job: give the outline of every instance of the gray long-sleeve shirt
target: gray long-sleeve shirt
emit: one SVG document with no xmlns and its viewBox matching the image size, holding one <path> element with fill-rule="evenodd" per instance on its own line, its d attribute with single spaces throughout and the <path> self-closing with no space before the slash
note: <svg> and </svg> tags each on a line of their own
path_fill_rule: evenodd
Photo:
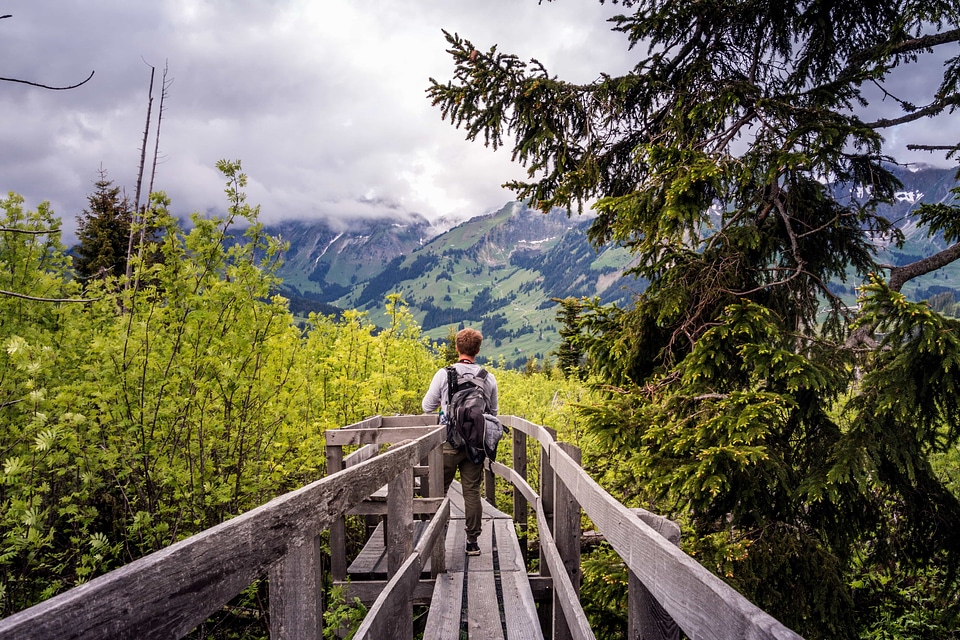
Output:
<svg viewBox="0 0 960 640">
<path fill-rule="evenodd" d="M 430 413 L 440 407 L 446 415 L 448 412 L 449 398 L 447 372 L 445 368 L 440 368 L 435 375 L 422 401 L 422 408 L 425 413 Z M 487 380 L 487 407 L 489 414 L 498 415 L 498 387 L 494 375 L 488 371 Z M 469 363 L 458 363 L 454 365 L 460 375 L 466 378 L 474 377 L 481 369 L 480 365 Z"/>
</svg>

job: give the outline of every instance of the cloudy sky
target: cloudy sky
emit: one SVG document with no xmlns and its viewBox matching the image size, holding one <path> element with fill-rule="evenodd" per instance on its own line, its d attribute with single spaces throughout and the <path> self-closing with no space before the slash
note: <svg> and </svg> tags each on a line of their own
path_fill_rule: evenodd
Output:
<svg viewBox="0 0 960 640">
<path fill-rule="evenodd" d="M 133 196 L 146 111 L 150 64 L 157 67 L 157 87 L 165 63 L 172 81 L 164 107 L 156 185 L 171 195 L 175 214 L 224 208 L 223 181 L 214 166 L 218 158 L 240 159 L 250 179 L 249 201 L 261 204 L 264 220 L 416 212 L 432 219 L 448 214 L 467 216 L 495 210 L 513 197 L 499 185 L 523 172 L 509 161 L 509 149 L 491 151 L 443 121 L 424 95 L 430 77 L 447 81 L 454 70 L 440 29 L 459 33 L 484 50 L 493 44 L 524 59 L 536 57 L 561 78 L 585 83 L 603 71 L 615 73 L 628 69 L 639 52 L 627 52 L 623 35 L 610 32 L 606 19 L 619 8 L 589 0 L 573 0 L 539 4 L 534 0 L 157 0 L 0 0 L 0 35 L 0 74 L 52 85 L 71 85 L 96 71 L 90 83 L 71 91 L 49 91 L 18 84 L 0 83 L 0 192 L 15 191 L 26 197 L 29 208 L 49 199 L 68 230 L 85 204 L 101 165 L 112 181 Z M 941 142 L 920 133 L 905 142 Z"/>
</svg>

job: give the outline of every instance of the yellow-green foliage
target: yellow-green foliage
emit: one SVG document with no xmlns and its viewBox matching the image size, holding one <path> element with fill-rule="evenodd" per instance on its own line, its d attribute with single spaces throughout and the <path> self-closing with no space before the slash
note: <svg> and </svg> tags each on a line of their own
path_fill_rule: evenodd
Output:
<svg viewBox="0 0 960 640">
<path fill-rule="evenodd" d="M 0 616 L 18 610 L 124 563 L 218 523 L 324 474 L 324 431 L 376 414 L 419 413 L 420 399 L 439 363 L 434 346 L 424 339 L 401 300 L 392 297 L 386 304 L 392 326 L 380 331 L 361 314 L 349 313 L 339 320 L 315 316 L 305 331 L 296 325 L 284 299 L 272 295 L 281 244 L 263 234 L 255 208 L 245 204 L 239 163 L 221 162 L 230 203 L 227 216 L 210 219 L 194 216 L 192 230 L 187 234 L 167 212 L 163 194 L 153 197 L 152 223 L 163 230 L 162 257 L 147 267 L 137 264 L 132 284 L 116 278 L 86 282 L 83 303 L 52 302 L 48 299 L 81 298 L 80 286 L 69 279 L 68 263 L 57 234 L 4 232 L 0 237 L 0 289 L 42 301 L 0 294 L 0 590 Z M 58 225 L 46 205 L 25 214 L 19 196 L 0 201 L 4 216 L 0 226 L 28 231 L 48 230 Z M 228 240 L 227 227 L 238 217 L 251 223 L 241 241 Z"/>
</svg>

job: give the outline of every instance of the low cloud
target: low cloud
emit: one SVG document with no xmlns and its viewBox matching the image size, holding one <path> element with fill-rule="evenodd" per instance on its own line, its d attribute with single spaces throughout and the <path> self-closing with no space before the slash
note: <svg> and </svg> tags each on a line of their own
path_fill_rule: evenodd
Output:
<svg viewBox="0 0 960 640">
<path fill-rule="evenodd" d="M 484 50 L 493 44 L 524 59 L 536 57 L 561 78 L 587 83 L 603 72 L 628 71 L 640 53 L 627 51 L 624 35 L 611 32 L 605 19 L 623 8 L 590 2 L 539 3 L 532 0 L 448 1 L 441 3 L 375 0 L 359 3 L 346 0 L 168 0 L 156 3 L 103 0 L 74 3 L 0 0 L 0 12 L 14 15 L 0 22 L 0 75 L 56 85 L 73 84 L 95 69 L 94 79 L 77 89 L 59 92 L 0 82 L 0 149 L 0 190 L 23 193 L 30 207 L 49 199 L 69 230 L 86 204 L 101 166 L 114 183 L 133 195 L 145 119 L 150 65 L 156 67 L 154 114 L 158 108 L 162 69 L 168 63 L 171 83 L 164 108 L 156 186 L 170 194 L 176 215 L 225 208 L 224 181 L 214 167 L 218 158 L 239 159 L 250 178 L 249 202 L 261 204 L 263 220 L 421 215 L 432 220 L 444 215 L 469 216 L 496 210 L 514 196 L 499 185 L 526 173 L 510 161 L 509 150 L 492 151 L 453 128 L 425 98 L 429 77 L 448 78 L 454 70 L 440 29 L 459 33 Z M 933 127 L 920 130 L 920 141 L 937 139 Z"/>
</svg>

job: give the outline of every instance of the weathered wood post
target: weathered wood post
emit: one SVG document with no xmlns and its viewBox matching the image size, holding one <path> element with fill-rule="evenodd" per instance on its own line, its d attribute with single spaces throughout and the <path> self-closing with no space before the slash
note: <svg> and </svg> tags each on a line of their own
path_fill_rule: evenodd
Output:
<svg viewBox="0 0 960 640">
<path fill-rule="evenodd" d="M 393 577 L 406 559 L 413 552 L 413 533 L 414 529 L 413 512 L 413 501 L 414 473 L 412 468 L 407 468 L 388 483 L 387 506 L 387 517 L 388 525 L 386 535 L 386 549 L 388 572 L 388 577 Z M 402 446 L 403 442 L 392 447 Z"/>
<path fill-rule="evenodd" d="M 678 640 L 680 636 L 680 628 L 632 571 L 628 570 L 628 640 Z M 664 517 L 642 509 L 632 509 L 634 513 L 649 526 L 675 546 L 680 546 L 680 528 L 678 524 Z"/>
<path fill-rule="evenodd" d="M 313 535 L 299 541 L 293 541 L 286 554 L 269 569 L 270 637 L 276 640 L 319 640 L 322 636 L 323 586 L 322 580 L 320 535 Z"/>
<path fill-rule="evenodd" d="M 554 473 L 549 461 L 549 454 L 547 449 L 541 445 L 540 450 L 540 490 L 542 514 L 549 526 L 551 534 L 553 533 L 554 513 Z M 538 615 L 544 637 L 551 637 L 553 625 L 553 594 L 538 602 Z M 550 577 L 550 573 L 545 556 L 544 547 L 541 543 L 539 554 L 539 574 L 543 577 Z M 543 427 L 555 441 L 557 434 L 555 429 L 548 427 Z"/>
<path fill-rule="evenodd" d="M 513 486 L 513 518 L 518 527 L 518 537 L 524 565 L 526 565 L 528 558 L 527 537 L 529 512 L 527 501 L 519 487 Z M 512 447 L 513 469 L 523 480 L 527 481 L 527 469 L 526 434 L 518 429 L 512 429 Z"/>
<path fill-rule="evenodd" d="M 330 570 L 332 581 L 345 581 L 347 576 L 345 519 L 342 515 L 331 524 L 329 531 L 331 562 Z M 326 455 L 327 475 L 332 475 L 343 469 L 343 450 L 341 445 L 326 445 Z"/>
<path fill-rule="evenodd" d="M 581 536 L 581 512 L 580 507 L 571 491 L 557 477 L 554 482 L 554 537 L 556 545 L 575 592 L 579 595 L 581 580 L 581 570 L 580 566 L 581 554 L 580 540 Z M 554 590 L 553 615 L 553 640 L 569 640 L 573 637 L 559 602 L 557 592 Z M 558 442 L 558 447 L 573 459 L 578 465 L 581 461 L 580 449 L 568 443 Z"/>
</svg>

